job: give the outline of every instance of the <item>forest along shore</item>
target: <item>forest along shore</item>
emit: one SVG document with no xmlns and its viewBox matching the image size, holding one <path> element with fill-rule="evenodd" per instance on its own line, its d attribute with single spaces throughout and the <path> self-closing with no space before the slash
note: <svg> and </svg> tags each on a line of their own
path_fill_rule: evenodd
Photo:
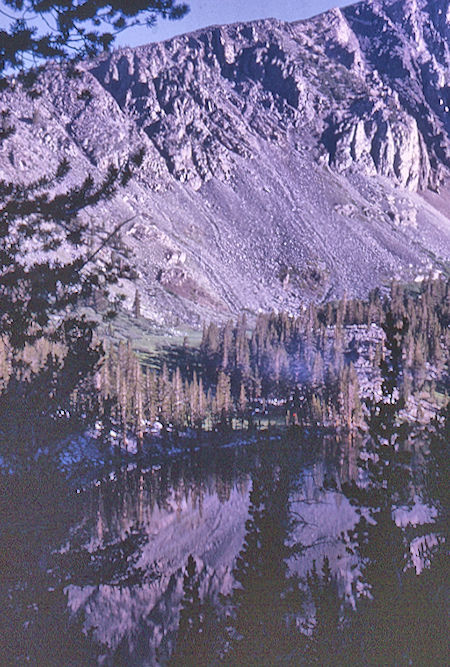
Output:
<svg viewBox="0 0 450 667">
<path fill-rule="evenodd" d="M 425 425 L 447 405 L 449 385 L 448 363 L 450 307 L 449 280 L 441 277 L 410 285 L 392 284 L 389 295 L 374 289 L 367 300 L 356 299 L 309 305 L 296 316 L 283 313 L 260 314 L 251 325 L 244 315 L 219 327 L 215 322 L 205 325 L 199 347 L 180 346 L 168 348 L 156 358 L 142 357 L 134 351 L 131 342 L 92 344 L 102 351 L 95 372 L 84 378 L 68 396 L 55 388 L 55 377 L 63 382 L 64 374 L 55 371 L 69 364 L 65 345 L 44 338 L 23 348 L 23 366 L 12 365 L 7 342 L 0 340 L 0 380 L 5 390 L 2 396 L 2 432 L 6 439 L 2 450 L 3 464 L 12 469 L 33 464 L 40 456 L 59 459 L 66 468 L 75 463 L 89 467 L 111 461 L 156 460 L 198 447 L 252 441 L 258 431 L 281 435 L 288 426 L 309 434 L 316 431 L 355 435 L 367 432 L 371 406 L 384 398 L 383 379 L 392 360 L 392 339 L 400 345 L 396 384 L 399 420 Z M 14 376 L 14 368 L 20 368 L 21 377 Z"/>
</svg>

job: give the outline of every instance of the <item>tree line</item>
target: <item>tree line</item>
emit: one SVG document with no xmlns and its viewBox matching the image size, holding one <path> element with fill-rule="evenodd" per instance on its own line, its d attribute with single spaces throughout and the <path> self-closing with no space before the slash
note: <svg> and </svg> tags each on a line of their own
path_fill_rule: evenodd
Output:
<svg viewBox="0 0 450 667">
<path fill-rule="evenodd" d="M 356 431 L 365 425 L 368 401 L 382 392 L 379 365 L 393 353 L 387 347 L 383 327 L 390 316 L 394 322 L 406 322 L 402 346 L 402 374 L 400 386 L 404 410 L 415 396 L 426 396 L 430 405 L 444 404 L 448 393 L 449 305 L 449 280 L 426 280 L 414 289 L 394 282 L 389 295 L 382 297 L 379 290 L 372 291 L 367 300 L 342 300 L 325 304 L 311 304 L 294 317 L 284 313 L 259 314 L 252 328 L 244 315 L 222 326 L 212 323 L 204 326 L 200 347 L 196 349 L 183 346 L 149 363 L 141 361 L 129 343 L 102 343 L 95 335 L 89 322 L 76 317 L 66 323 L 54 338 L 49 336 L 27 341 L 19 351 L 11 345 L 7 334 L 0 337 L 0 437 L 2 454 L 24 459 L 44 450 L 51 451 L 53 445 L 96 422 L 100 425 L 102 444 L 108 449 L 118 443 L 126 447 L 133 438 L 141 448 L 155 421 L 161 425 L 163 434 L 191 429 L 192 435 L 211 430 L 226 432 L 232 429 L 255 428 L 275 423 Z"/>
<path fill-rule="evenodd" d="M 322 305 L 311 304 L 296 317 L 282 313 L 259 314 L 252 329 L 244 315 L 222 326 L 212 323 L 204 326 L 199 349 L 179 348 L 167 359 L 157 360 L 153 367 L 140 361 L 129 343 L 122 342 L 115 348 L 109 345 L 104 363 L 96 378 L 105 432 L 111 428 L 121 433 L 124 442 L 128 433 L 142 442 L 146 428 L 156 421 L 180 431 L 185 429 L 226 431 L 232 428 L 255 428 L 263 415 L 265 424 L 275 421 L 309 427 L 318 425 L 354 431 L 363 426 L 369 398 L 382 392 L 379 366 L 393 353 L 386 345 L 385 322 L 406 322 L 402 342 L 402 376 L 399 388 L 405 409 L 411 398 L 420 393 L 427 396 L 432 404 L 436 402 L 436 392 L 445 397 L 448 390 L 447 352 L 449 343 L 449 281 L 426 279 L 417 290 L 393 282 L 390 294 L 381 299 L 380 290 L 374 290 L 366 301 L 344 299 Z"/>
</svg>

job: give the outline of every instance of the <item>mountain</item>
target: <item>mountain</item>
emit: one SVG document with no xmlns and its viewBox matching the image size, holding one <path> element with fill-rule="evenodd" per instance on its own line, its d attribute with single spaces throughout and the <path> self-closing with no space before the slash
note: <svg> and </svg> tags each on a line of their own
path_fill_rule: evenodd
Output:
<svg viewBox="0 0 450 667">
<path fill-rule="evenodd" d="M 93 247 L 119 222 L 135 214 L 111 251 L 115 262 L 126 256 L 137 272 L 143 314 L 166 325 L 178 322 L 197 324 L 203 319 L 224 319 L 239 311 L 298 310 L 304 302 L 349 294 L 361 295 L 396 276 L 411 280 L 432 270 L 445 271 L 450 255 L 450 98 L 448 76 L 450 69 L 450 13 L 448 0 L 371 0 L 292 24 L 271 20 L 207 28 L 163 43 L 124 49 L 78 65 L 75 72 L 50 62 L 43 70 L 36 85 L 41 95 L 32 100 L 19 83 L 0 96 L 0 109 L 9 109 L 17 131 L 0 145 L 0 176 L 25 182 L 49 172 L 63 156 L 73 165 L 66 184 L 77 182 L 89 171 L 98 179 L 110 162 L 118 163 L 143 146 L 146 158 L 137 178 L 119 190 L 112 202 L 100 204 L 89 219 Z M 136 286 L 126 279 L 120 287 L 130 308 Z"/>
</svg>

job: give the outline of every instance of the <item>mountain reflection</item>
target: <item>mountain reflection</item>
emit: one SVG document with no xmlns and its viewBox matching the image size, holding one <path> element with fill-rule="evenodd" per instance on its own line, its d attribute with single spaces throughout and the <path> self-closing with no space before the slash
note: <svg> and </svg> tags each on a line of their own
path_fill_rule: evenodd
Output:
<svg viewBox="0 0 450 667">
<path fill-rule="evenodd" d="M 324 608 L 331 609 L 330 590 L 334 590 L 335 609 L 353 610 L 363 555 L 349 544 L 349 535 L 356 535 L 362 518 L 351 498 L 341 491 L 361 475 L 356 461 L 362 444 L 352 439 L 341 441 L 332 437 L 303 442 L 301 447 L 291 441 L 261 443 L 243 448 L 201 451 L 182 460 L 144 469 L 118 470 L 77 493 L 55 477 L 27 509 L 17 501 L 1 541 L 14 544 L 15 564 L 4 563 L 8 575 L 2 586 L 3 625 L 13 629 L 11 656 L 36 654 L 36 664 L 54 664 L 54 655 L 66 656 L 64 664 L 143 665 L 190 664 L 187 651 L 180 659 L 181 636 L 180 609 L 190 608 L 185 591 L 197 589 L 199 609 L 209 609 L 210 631 L 213 626 L 215 656 L 192 658 L 192 664 L 216 664 L 221 654 L 226 664 L 250 664 L 248 657 L 262 651 L 258 664 L 277 664 L 276 656 L 292 664 L 321 662 L 320 652 L 312 639 L 319 632 L 321 600 L 329 600 Z M 409 517 L 405 509 L 396 523 L 408 525 Z M 421 503 L 423 521 L 429 521 L 430 509 Z M 206 628 L 205 611 L 198 612 L 202 627 Z M 196 623 L 184 613 L 186 627 Z M 202 629 L 198 637 L 206 642 L 207 630 Z M 405 545 L 403 556 L 407 560 L 409 552 Z M 270 624 L 276 616 L 279 627 Z"/>
</svg>

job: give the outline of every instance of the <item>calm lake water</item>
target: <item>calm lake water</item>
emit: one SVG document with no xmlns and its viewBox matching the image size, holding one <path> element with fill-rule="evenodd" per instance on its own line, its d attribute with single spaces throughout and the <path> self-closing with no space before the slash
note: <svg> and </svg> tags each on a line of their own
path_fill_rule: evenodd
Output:
<svg viewBox="0 0 450 667">
<path fill-rule="evenodd" d="M 351 606 L 353 602 L 352 585 L 358 570 L 357 558 L 348 552 L 341 536 L 354 527 L 359 515 L 341 491 L 341 484 L 357 478 L 358 445 L 329 438 L 295 445 L 274 441 L 264 444 L 218 449 L 210 448 L 158 466 L 118 470 L 81 489 L 60 479 L 54 471 L 26 476 L 20 483 L 4 483 L 4 521 L 1 535 L 3 582 L 1 588 L 4 638 L 0 656 L 1 664 L 59 664 L 151 665 L 164 664 L 173 647 L 177 632 L 187 558 L 194 556 L 201 597 L 219 608 L 235 584 L 233 569 L 245 539 L 252 485 L 263 460 L 278 475 L 287 470 L 292 526 L 287 537 L 288 544 L 302 544 L 302 554 L 288 561 L 289 571 L 305 578 L 315 561 L 320 568 L 327 555 L 341 597 Z M 307 598 L 299 621 L 305 628 L 315 609 Z"/>
</svg>

